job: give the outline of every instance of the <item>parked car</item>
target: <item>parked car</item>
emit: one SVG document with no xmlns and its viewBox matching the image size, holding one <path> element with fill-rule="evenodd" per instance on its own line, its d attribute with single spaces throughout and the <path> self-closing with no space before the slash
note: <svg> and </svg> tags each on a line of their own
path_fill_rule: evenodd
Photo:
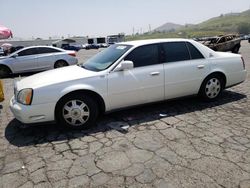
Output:
<svg viewBox="0 0 250 188">
<path fill-rule="evenodd" d="M 85 49 L 87 50 L 92 49 L 99 49 L 99 45 L 95 44 L 90 44 L 86 45 Z"/>
<path fill-rule="evenodd" d="M 241 38 L 235 35 L 222 35 L 220 36 L 205 38 L 202 40 L 201 40 L 203 44 L 216 51 L 220 51 L 225 52 L 230 51 L 234 53 L 238 53 L 241 46 Z"/>
<path fill-rule="evenodd" d="M 41 71 L 70 65 L 74 65 L 78 63 L 77 62 L 76 55 L 74 51 L 68 51 L 58 48 L 47 46 L 31 46 L 33 47 L 29 47 L 23 48 L 5 57 L 1 57 L 0 60 L 0 77 L 5 77 L 11 74 L 17 73 L 32 72 Z"/>
<path fill-rule="evenodd" d="M 23 46 L 15 46 L 14 48 L 15 50 L 13 51 L 17 51 L 25 47 Z"/>
<path fill-rule="evenodd" d="M 66 44 L 62 44 L 62 47 L 61 48 L 66 50 L 70 50 L 77 51 L 78 52 L 81 48 L 77 46 Z"/>
<path fill-rule="evenodd" d="M 4 54 L 4 50 L 1 46 L 0 48 L 0 56 L 3 56 Z"/>
<path fill-rule="evenodd" d="M 246 79 L 246 70 L 242 55 L 223 52 L 216 52 L 201 44 L 192 40 L 184 39 L 159 39 L 157 40 L 150 40 L 134 41 L 115 44 L 97 54 L 81 65 L 62 68 L 41 73 L 22 79 L 15 84 L 14 95 L 10 102 L 10 107 L 15 117 L 20 121 L 26 124 L 56 120 L 61 125 L 76 128 L 86 128 L 94 125 L 98 114 L 137 105 L 176 98 L 191 95 L 198 95 L 207 100 L 215 100 L 221 93 L 223 89 L 233 86 L 242 82 Z"/>
</svg>

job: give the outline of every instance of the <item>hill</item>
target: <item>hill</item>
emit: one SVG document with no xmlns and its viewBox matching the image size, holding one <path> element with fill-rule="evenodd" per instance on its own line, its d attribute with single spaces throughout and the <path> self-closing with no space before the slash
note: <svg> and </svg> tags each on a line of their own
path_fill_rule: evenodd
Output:
<svg viewBox="0 0 250 188">
<path fill-rule="evenodd" d="M 166 23 L 162 25 L 155 29 L 153 30 L 156 31 L 163 32 L 167 32 L 174 31 L 183 27 L 185 26 L 179 24 L 171 23 L 167 22 L 169 23 Z"/>
<path fill-rule="evenodd" d="M 224 14 L 226 15 L 221 14 L 220 16 L 213 18 L 194 26 L 188 29 L 197 29 L 203 31 L 210 31 L 214 30 L 224 32 L 234 32 L 238 33 L 242 32 L 241 29 L 241 28 L 243 25 L 250 26 L 250 10 L 248 10 L 241 13 L 236 13 Z M 241 33 L 244 34 L 248 34 L 246 33 Z"/>
<path fill-rule="evenodd" d="M 161 26 L 155 29 L 153 32 L 149 33 L 144 33 L 143 35 L 129 36 L 126 37 L 126 40 L 136 40 L 140 39 L 159 38 L 170 38 L 174 37 L 185 38 L 191 38 L 207 36 L 211 36 L 224 34 L 229 33 L 246 34 L 250 34 L 250 8 L 249 10 L 239 13 L 234 13 L 222 14 L 217 17 L 212 18 L 203 22 L 199 24 L 193 25 L 187 25 L 183 26 L 176 24 L 172 24 L 175 25 L 180 26 L 179 28 L 166 31 L 165 28 L 171 28 L 171 24 L 170 26 L 169 23 L 164 24 Z"/>
</svg>

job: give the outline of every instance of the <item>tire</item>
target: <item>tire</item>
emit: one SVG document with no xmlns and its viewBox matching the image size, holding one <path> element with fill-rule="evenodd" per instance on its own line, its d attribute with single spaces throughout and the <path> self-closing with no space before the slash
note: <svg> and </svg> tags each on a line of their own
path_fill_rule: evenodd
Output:
<svg viewBox="0 0 250 188">
<path fill-rule="evenodd" d="M 62 60 L 58 60 L 56 63 L 55 61 L 54 68 L 58 68 L 68 66 L 68 63 L 66 61 Z"/>
<path fill-rule="evenodd" d="M 0 66 L 0 78 L 4 78 L 8 77 L 11 73 L 10 69 L 8 67 L 4 66 Z"/>
<path fill-rule="evenodd" d="M 75 93 L 66 96 L 61 99 L 57 104 L 55 113 L 56 119 L 59 124 L 69 128 L 78 129 L 87 129 L 94 126 L 99 113 L 99 111 L 97 103 L 89 96 L 82 93 Z"/>
<path fill-rule="evenodd" d="M 237 54 L 239 52 L 240 46 L 238 46 L 238 45 L 234 47 L 232 51 L 232 53 L 236 53 Z"/>
<path fill-rule="evenodd" d="M 203 82 L 200 89 L 199 94 L 204 100 L 208 101 L 212 101 L 218 98 L 223 90 L 225 86 L 225 82 L 221 75 L 215 74 L 214 74 L 209 76 L 203 81 Z"/>
</svg>

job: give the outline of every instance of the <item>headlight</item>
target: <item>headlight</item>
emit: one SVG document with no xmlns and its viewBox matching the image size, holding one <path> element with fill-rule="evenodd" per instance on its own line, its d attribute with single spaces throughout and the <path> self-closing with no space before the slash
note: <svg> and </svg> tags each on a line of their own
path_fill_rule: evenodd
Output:
<svg viewBox="0 0 250 188">
<path fill-rule="evenodd" d="M 28 89 L 24 89 L 19 92 L 17 96 L 17 101 L 22 104 L 26 105 L 30 105 L 32 101 L 33 94 L 33 90 L 29 88 Z"/>
</svg>

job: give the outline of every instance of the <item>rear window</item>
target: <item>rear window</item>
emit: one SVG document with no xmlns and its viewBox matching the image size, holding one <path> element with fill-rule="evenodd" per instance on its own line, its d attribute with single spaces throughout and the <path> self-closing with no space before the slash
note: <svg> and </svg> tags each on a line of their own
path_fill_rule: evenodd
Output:
<svg viewBox="0 0 250 188">
<path fill-rule="evenodd" d="M 188 47 L 190 53 L 191 59 L 201 59 L 205 57 L 200 53 L 200 52 L 195 46 L 188 42 L 186 43 Z"/>
</svg>

